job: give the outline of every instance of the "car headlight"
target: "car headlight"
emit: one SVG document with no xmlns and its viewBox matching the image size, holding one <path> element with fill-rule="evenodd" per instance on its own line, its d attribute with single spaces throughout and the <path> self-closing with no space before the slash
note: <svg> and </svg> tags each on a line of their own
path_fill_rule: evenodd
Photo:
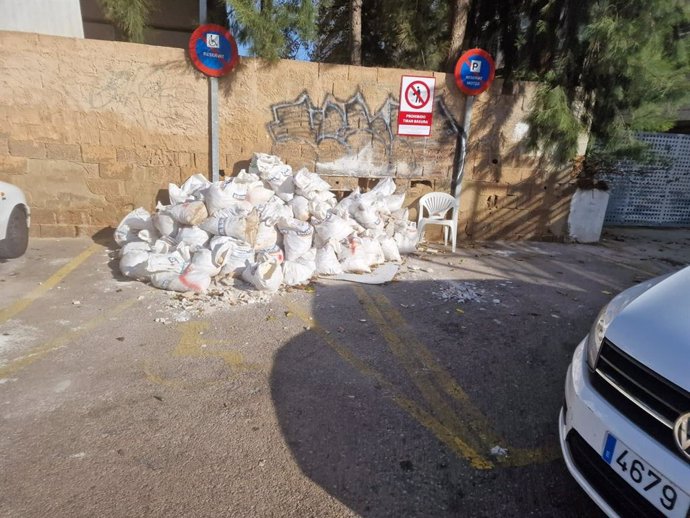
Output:
<svg viewBox="0 0 690 518">
<path fill-rule="evenodd" d="M 587 359 L 589 367 L 593 370 L 596 364 L 604 337 L 609 326 L 616 316 L 628 305 L 645 292 L 655 285 L 667 278 L 672 274 L 667 274 L 638 284 L 620 293 L 601 309 L 592 326 L 586 340 Z"/>
</svg>

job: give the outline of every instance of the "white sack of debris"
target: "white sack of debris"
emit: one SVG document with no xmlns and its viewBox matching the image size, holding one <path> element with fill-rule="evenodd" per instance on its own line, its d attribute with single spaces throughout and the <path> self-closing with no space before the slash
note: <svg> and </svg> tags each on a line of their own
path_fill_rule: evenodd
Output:
<svg viewBox="0 0 690 518">
<path fill-rule="evenodd" d="M 417 243 L 415 223 L 408 220 L 408 212 L 403 207 L 405 193 L 395 193 L 396 187 L 392 178 L 383 179 L 370 191 L 363 193 L 358 188 L 338 203 L 326 180 L 304 168 L 296 172 L 276 156 L 256 152 L 247 171 L 243 170 L 236 176 L 219 182 L 210 182 L 201 174 L 194 174 L 180 186 L 169 184 L 170 205 L 158 204 L 154 213 L 138 208 L 126 216 L 116 228 L 114 238 L 120 248 L 120 269 L 124 275 L 165 290 L 202 293 L 211 287 L 220 288 L 234 284 L 233 278 L 241 278 L 256 290 L 275 292 L 283 286 L 303 285 L 318 275 L 337 275 L 345 273 L 368 273 L 374 267 L 387 261 L 400 262 L 402 254 L 414 251 Z"/>
</svg>

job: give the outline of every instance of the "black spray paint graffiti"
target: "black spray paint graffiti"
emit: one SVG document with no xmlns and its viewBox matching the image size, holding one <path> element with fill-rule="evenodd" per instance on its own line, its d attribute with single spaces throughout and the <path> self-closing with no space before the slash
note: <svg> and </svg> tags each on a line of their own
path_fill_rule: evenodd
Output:
<svg viewBox="0 0 690 518">
<path fill-rule="evenodd" d="M 317 171 L 324 174 L 367 176 L 422 176 L 424 168 L 441 161 L 452 161 L 457 135 L 461 130 L 444 103 L 442 96 L 436 98 L 432 137 L 424 138 L 399 137 L 394 133 L 400 103 L 390 94 L 379 109 L 372 112 L 362 93 L 358 92 L 347 100 L 342 101 L 328 95 L 321 106 L 315 105 L 306 91 L 293 101 L 272 105 L 273 121 L 268 124 L 268 129 L 274 143 L 274 151 L 290 153 L 291 147 L 300 146 L 301 155 L 313 163 Z"/>
</svg>

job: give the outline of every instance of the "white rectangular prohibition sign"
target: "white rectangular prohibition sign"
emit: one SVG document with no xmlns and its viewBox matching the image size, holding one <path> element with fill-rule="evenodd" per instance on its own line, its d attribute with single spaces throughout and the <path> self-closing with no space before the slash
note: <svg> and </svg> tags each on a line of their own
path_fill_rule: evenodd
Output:
<svg viewBox="0 0 690 518">
<path fill-rule="evenodd" d="M 430 136 L 433 112 L 434 98 L 435 77 L 417 76 L 411 76 L 403 75 L 401 79 L 400 104 L 397 134 L 401 136 Z"/>
</svg>

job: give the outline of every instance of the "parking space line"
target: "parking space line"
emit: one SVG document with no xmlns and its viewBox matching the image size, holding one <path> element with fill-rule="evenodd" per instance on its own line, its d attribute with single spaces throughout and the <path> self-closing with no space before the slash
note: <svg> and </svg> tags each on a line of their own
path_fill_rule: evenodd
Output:
<svg viewBox="0 0 690 518">
<path fill-rule="evenodd" d="M 98 250 L 103 247 L 101 245 L 94 243 L 85 250 L 62 267 L 41 284 L 24 297 L 20 298 L 8 307 L 0 309 L 0 325 L 12 318 L 24 310 L 31 304 L 54 287 Z"/>
<path fill-rule="evenodd" d="M 234 375 L 241 372 L 260 370 L 258 365 L 246 361 L 244 356 L 239 350 L 216 350 L 211 347 L 215 345 L 228 345 L 228 340 L 208 338 L 204 333 L 210 326 L 210 321 L 200 320 L 181 323 L 176 326 L 180 333 L 180 338 L 174 350 L 170 353 L 173 358 L 220 358 Z M 148 381 L 159 385 L 177 388 L 187 388 L 208 386 L 224 382 L 230 379 L 230 374 L 226 377 L 199 382 L 190 382 L 180 378 L 166 378 L 156 373 L 151 361 L 147 360 L 144 363 L 144 372 Z"/>
<path fill-rule="evenodd" d="M 354 289 L 367 312 L 380 328 L 385 340 L 396 349 L 403 347 L 405 351 L 395 355 L 398 357 L 403 356 L 406 362 L 410 362 L 410 356 L 416 357 L 421 364 L 420 368 L 432 374 L 431 379 L 450 397 L 455 400 L 460 411 L 451 422 L 467 422 L 456 430 L 464 434 L 467 428 L 476 439 L 480 451 L 488 451 L 494 446 L 507 444 L 494 430 L 488 419 L 471 401 L 469 397 L 450 374 L 436 361 L 427 347 L 414 337 L 407 323 L 389 300 L 379 290 L 356 287 Z M 559 458 L 560 451 L 556 443 L 538 448 L 507 448 L 509 455 L 505 457 L 498 457 L 495 462 L 514 467 L 546 462 Z M 437 407 L 440 395 L 435 395 L 427 401 L 435 412 L 447 416 L 449 411 L 446 403 Z M 428 393 L 434 390 L 434 386 L 426 385 L 423 392 Z M 470 438 L 463 434 L 466 442 L 470 442 Z M 422 380 L 426 384 L 429 380 Z"/>
<path fill-rule="evenodd" d="M 0 367 L 0 378 L 5 378 L 14 375 L 20 370 L 32 364 L 52 352 L 68 345 L 81 335 L 99 326 L 109 319 L 116 316 L 137 302 L 137 298 L 131 298 L 106 311 L 101 315 L 82 324 L 77 328 L 67 332 L 39 346 L 29 350 L 27 354 L 11 362 L 4 366 Z"/>
<path fill-rule="evenodd" d="M 194 321 L 180 324 L 181 332 L 181 336 L 177 346 L 172 355 L 178 357 L 186 357 L 197 358 L 206 357 L 210 358 L 215 357 L 221 358 L 224 362 L 231 370 L 236 371 L 250 370 L 253 366 L 244 362 L 244 357 L 238 350 L 229 350 L 219 351 L 206 349 L 208 345 L 217 344 L 227 344 L 227 340 L 212 339 L 202 336 L 206 329 L 210 326 L 210 322 L 206 321 Z"/>
<path fill-rule="evenodd" d="M 368 294 L 364 288 L 358 286 L 353 288 L 359 300 L 368 316 L 377 326 L 391 352 L 401 364 L 430 408 L 432 414 L 447 426 L 466 438 L 478 435 L 483 438 L 488 427 L 483 423 L 478 426 L 468 420 L 461 420 L 449 405 L 440 391 L 436 387 L 442 369 L 435 367 L 433 361 L 420 361 L 418 355 L 420 347 L 426 349 L 420 343 L 410 344 L 410 334 L 400 332 L 401 319 L 397 319 L 394 325 L 388 323 L 395 319 L 390 309 L 381 304 L 377 304 Z M 470 399 L 459 390 L 463 403 L 467 404 Z M 476 444 L 480 448 L 483 444 Z"/>
<path fill-rule="evenodd" d="M 310 327 L 311 331 L 315 333 L 342 359 L 361 374 L 374 380 L 391 395 L 391 399 L 402 409 L 408 413 L 415 420 L 430 431 L 460 457 L 468 461 L 473 468 L 485 470 L 493 468 L 493 464 L 481 455 L 450 427 L 425 410 L 412 400 L 402 395 L 396 386 L 389 381 L 378 371 L 357 357 L 346 347 L 337 340 L 316 321 L 311 319 L 309 314 L 305 312 L 303 308 L 291 302 L 284 302 L 288 309 Z"/>
</svg>

